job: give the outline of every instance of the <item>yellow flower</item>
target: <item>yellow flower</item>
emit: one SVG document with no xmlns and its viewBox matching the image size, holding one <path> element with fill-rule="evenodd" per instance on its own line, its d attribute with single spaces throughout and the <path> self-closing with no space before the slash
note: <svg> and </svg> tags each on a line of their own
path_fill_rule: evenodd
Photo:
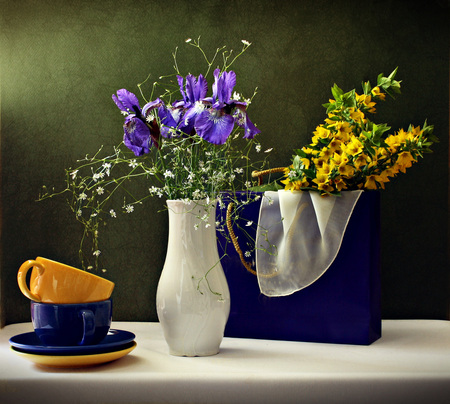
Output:
<svg viewBox="0 0 450 404">
<path fill-rule="evenodd" d="M 321 125 L 319 126 L 317 126 L 315 131 L 314 132 L 315 135 L 320 138 L 329 138 L 331 135 L 331 131 Z"/>
<path fill-rule="evenodd" d="M 363 150 L 363 146 L 359 139 L 355 137 L 352 137 L 351 141 L 346 144 L 345 148 L 345 152 L 350 156 L 354 156 L 362 152 Z"/>
<path fill-rule="evenodd" d="M 355 170 L 352 166 L 345 164 L 341 164 L 340 166 L 339 164 L 338 170 L 339 174 L 345 177 L 350 178 L 354 175 Z"/>
<path fill-rule="evenodd" d="M 366 180 L 363 187 L 369 190 L 374 190 L 378 189 L 376 179 L 379 176 L 374 175 L 370 175 L 366 177 Z"/>
<path fill-rule="evenodd" d="M 347 188 L 347 187 L 346 183 L 341 179 L 343 178 L 336 178 L 335 177 L 334 182 L 336 188 L 339 192 Z"/>
<path fill-rule="evenodd" d="M 332 158 L 335 164 L 338 165 L 347 164 L 349 160 L 348 156 L 340 150 L 338 151 L 340 152 L 335 152 Z"/>
<path fill-rule="evenodd" d="M 330 175 L 330 174 L 333 169 L 333 164 L 323 163 L 321 167 L 319 167 L 317 171 L 317 175 L 326 175 L 326 176 Z"/>
<path fill-rule="evenodd" d="M 373 96 L 364 94 L 360 95 L 356 94 L 356 97 L 358 102 L 363 104 L 367 109 L 368 107 L 368 112 L 373 113 L 377 112 L 375 111 L 377 110 L 373 107 L 377 104 L 376 103 L 372 101 L 372 97 Z"/>
<path fill-rule="evenodd" d="M 384 101 L 386 95 L 383 93 L 381 93 L 380 88 L 377 86 L 371 90 L 372 95 L 379 98 L 379 99 Z"/>
<path fill-rule="evenodd" d="M 357 110 L 353 110 L 350 114 L 350 117 L 356 122 L 365 122 L 364 116 L 365 117 L 364 113 L 358 109 L 355 109 Z"/>
<path fill-rule="evenodd" d="M 356 159 L 355 158 L 353 162 L 354 164 L 356 169 L 362 169 L 360 168 L 366 165 L 367 165 L 367 156 L 363 154 L 360 154 Z"/>
<path fill-rule="evenodd" d="M 309 169 L 310 167 L 311 162 L 310 159 L 306 158 L 301 158 L 300 160 L 302 161 L 304 168 Z"/>
<path fill-rule="evenodd" d="M 318 173 L 313 181 L 313 182 L 317 184 L 317 188 L 320 190 L 327 192 L 332 192 L 333 188 L 330 183 L 331 181 L 326 174 L 320 174 Z"/>
<path fill-rule="evenodd" d="M 305 179 L 298 180 L 292 181 L 288 178 L 286 179 L 281 181 L 285 186 L 285 190 L 289 190 L 293 191 L 295 190 L 299 190 L 303 187 L 307 187 L 308 185 L 308 181 Z"/>
<path fill-rule="evenodd" d="M 327 147 L 323 147 L 319 155 L 319 159 L 327 160 L 328 161 L 332 156 L 334 153 L 335 152 Z"/>
<path fill-rule="evenodd" d="M 332 153 L 333 154 L 335 154 L 337 152 L 341 152 L 342 142 L 338 139 L 334 138 L 329 144 L 328 147 Z"/>
<path fill-rule="evenodd" d="M 409 151 L 404 151 L 398 154 L 396 164 L 399 166 L 400 172 L 401 170 L 404 174 L 406 169 L 407 168 L 411 167 L 413 162 L 417 162 L 416 161 Z"/>
<path fill-rule="evenodd" d="M 352 131 L 352 129 L 349 123 L 343 121 L 339 121 L 334 124 L 334 126 L 337 131 L 337 137 L 344 142 L 348 141 L 349 137 L 349 135 Z"/>
</svg>

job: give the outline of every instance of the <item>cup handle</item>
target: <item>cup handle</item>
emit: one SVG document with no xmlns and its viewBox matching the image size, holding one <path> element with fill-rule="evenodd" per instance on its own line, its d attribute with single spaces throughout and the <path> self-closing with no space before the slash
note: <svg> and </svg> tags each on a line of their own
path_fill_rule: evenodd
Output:
<svg viewBox="0 0 450 404">
<path fill-rule="evenodd" d="M 25 296 L 34 301 L 41 302 L 41 297 L 31 292 L 27 285 L 26 280 L 26 276 L 29 270 L 33 267 L 37 267 L 39 271 L 39 275 L 43 274 L 46 268 L 40 263 L 34 260 L 28 260 L 22 264 L 18 271 L 17 278 L 18 284 L 21 291 Z"/>
<path fill-rule="evenodd" d="M 90 310 L 84 309 L 80 311 L 83 321 L 83 337 L 80 343 L 78 344 L 83 345 L 89 345 L 92 340 L 93 337 L 95 332 L 95 318 L 93 312 Z"/>
</svg>

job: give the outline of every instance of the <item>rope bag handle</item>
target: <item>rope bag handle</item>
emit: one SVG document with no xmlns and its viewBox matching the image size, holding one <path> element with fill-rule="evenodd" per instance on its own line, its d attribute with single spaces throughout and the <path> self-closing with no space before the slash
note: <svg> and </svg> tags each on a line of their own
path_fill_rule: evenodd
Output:
<svg viewBox="0 0 450 404">
<path fill-rule="evenodd" d="M 257 272 L 252 268 L 251 264 L 246 261 L 243 253 L 240 247 L 232 225 L 231 215 L 234 207 L 234 203 L 230 202 L 227 208 L 226 219 L 226 225 L 232 242 L 234 247 L 240 258 L 241 262 L 248 272 L 254 275 L 257 275 Z M 285 172 L 285 167 L 279 167 L 261 171 L 252 171 L 252 177 L 258 177 L 258 185 L 261 185 L 263 181 L 263 176 L 269 174 L 274 173 Z M 261 277 L 270 278 L 279 274 L 276 272 L 271 274 L 260 274 Z"/>
</svg>

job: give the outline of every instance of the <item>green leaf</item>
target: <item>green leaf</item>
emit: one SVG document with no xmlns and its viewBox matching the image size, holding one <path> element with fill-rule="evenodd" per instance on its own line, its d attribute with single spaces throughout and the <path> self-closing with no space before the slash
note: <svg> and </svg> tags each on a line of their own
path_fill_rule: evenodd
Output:
<svg viewBox="0 0 450 404">
<path fill-rule="evenodd" d="M 344 94 L 343 90 L 338 87 L 337 84 L 334 84 L 334 85 L 331 89 L 332 94 L 336 101 L 340 100 L 343 94 Z"/>
<path fill-rule="evenodd" d="M 300 149 L 297 149 L 293 151 L 297 154 L 296 155 L 302 158 L 306 158 L 307 156 L 307 155 L 304 151 Z"/>
<path fill-rule="evenodd" d="M 275 191 L 280 190 L 278 189 L 283 189 L 285 188 L 281 185 L 277 183 L 279 182 L 274 181 L 274 182 L 266 184 L 261 184 L 263 185 L 255 186 L 248 189 L 255 192 Z"/>
</svg>

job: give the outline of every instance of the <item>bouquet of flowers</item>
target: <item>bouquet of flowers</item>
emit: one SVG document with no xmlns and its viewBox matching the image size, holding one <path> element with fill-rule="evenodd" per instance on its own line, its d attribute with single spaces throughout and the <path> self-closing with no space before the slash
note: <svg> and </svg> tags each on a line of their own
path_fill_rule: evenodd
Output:
<svg viewBox="0 0 450 404">
<path fill-rule="evenodd" d="M 393 98 L 400 93 L 400 81 L 395 80 L 397 68 L 387 78 L 381 73 L 377 79 L 377 85 L 372 88 L 369 81 L 362 84 L 363 93 L 359 94 L 352 90 L 346 93 L 335 84 L 331 90 L 334 98 L 324 105 L 328 115 L 324 123 L 317 126 L 311 144 L 296 150 L 291 165 L 284 169 L 285 179 L 281 181 L 287 190 L 310 190 L 317 191 L 324 195 L 329 194 L 339 195 L 341 191 L 362 189 L 369 190 L 384 189 L 387 181 L 403 172 L 425 154 L 431 152 L 430 147 L 437 139 L 432 133 L 434 128 L 425 121 L 423 127 L 410 125 L 407 131 L 401 129 L 393 134 L 388 134 L 390 127 L 385 124 L 376 124 L 368 119 L 368 115 L 376 112 L 376 102 L 385 100 L 387 94 Z"/>
<path fill-rule="evenodd" d="M 192 74 L 182 75 L 177 64 L 177 50 L 173 53 L 175 74 L 159 77 L 167 82 L 154 82 L 148 100 L 141 89 L 148 79 L 137 86 L 145 103 L 141 108 L 138 96 L 125 89 L 120 89 L 111 98 L 124 116 L 123 141 L 109 156 L 100 156 L 102 148 L 93 156 L 86 156 L 77 167 L 66 170 L 66 189 L 58 193 L 48 192 L 45 186 L 41 200 L 66 192 L 71 194 L 69 205 L 84 228 L 79 254 L 83 267 L 93 268 L 89 263 L 93 257 L 97 269 L 100 250 L 98 245 L 99 225 L 109 218 L 115 218 L 120 212 L 132 213 L 136 205 L 153 196 L 187 201 L 208 199 L 212 201 L 218 198 L 222 190 L 247 189 L 252 186 L 249 154 L 253 150 L 258 152 L 262 149 L 255 137 L 260 131 L 250 120 L 247 110 L 256 92 L 256 88 L 251 98 L 244 98 L 234 90 L 237 82 L 236 73 L 230 68 L 239 56 L 243 54 L 251 44 L 243 39 L 243 49 L 236 55 L 224 47 L 216 49 L 212 59 L 208 58 L 197 40 L 188 39 L 186 43 L 198 49 L 207 64 L 206 73 L 196 76 Z M 123 196 L 123 203 L 120 209 L 112 207 L 112 197 L 120 191 Z M 211 91 L 209 95 L 208 77 L 218 56 L 222 57 L 221 66 L 213 70 Z M 90 235 L 92 246 L 89 254 L 84 253 L 83 243 Z M 130 186 L 140 177 L 146 186 L 134 187 Z"/>
</svg>

